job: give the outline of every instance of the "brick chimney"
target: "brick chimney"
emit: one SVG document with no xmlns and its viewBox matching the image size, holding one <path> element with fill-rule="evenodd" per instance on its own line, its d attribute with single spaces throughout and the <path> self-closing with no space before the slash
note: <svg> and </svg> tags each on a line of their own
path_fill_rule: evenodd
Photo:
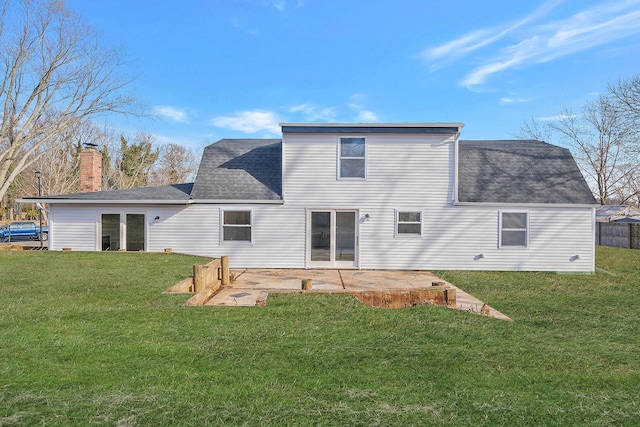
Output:
<svg viewBox="0 0 640 427">
<path fill-rule="evenodd" d="M 88 192 L 101 191 L 102 187 L 102 156 L 101 152 L 97 151 L 93 145 L 87 144 L 84 149 L 80 154 L 80 182 L 81 192 Z"/>
</svg>

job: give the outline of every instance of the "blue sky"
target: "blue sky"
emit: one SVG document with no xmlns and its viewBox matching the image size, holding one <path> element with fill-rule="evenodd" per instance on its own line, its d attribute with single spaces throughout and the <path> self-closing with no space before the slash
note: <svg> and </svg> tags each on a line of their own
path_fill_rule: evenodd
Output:
<svg viewBox="0 0 640 427">
<path fill-rule="evenodd" d="M 508 1 L 340 0 L 67 0 L 67 6 L 85 18 L 110 46 L 121 46 L 132 60 L 128 72 L 138 77 L 131 88 L 135 96 L 155 113 L 155 118 L 135 119 L 109 118 L 110 123 L 123 132 L 147 131 L 155 134 L 160 142 L 175 142 L 197 150 L 222 138 L 279 137 L 278 122 L 464 122 L 463 139 L 507 139 L 517 132 L 524 119 L 553 120 L 565 106 L 576 110 L 616 80 L 640 74 L 640 0 L 572 0 Z"/>
</svg>

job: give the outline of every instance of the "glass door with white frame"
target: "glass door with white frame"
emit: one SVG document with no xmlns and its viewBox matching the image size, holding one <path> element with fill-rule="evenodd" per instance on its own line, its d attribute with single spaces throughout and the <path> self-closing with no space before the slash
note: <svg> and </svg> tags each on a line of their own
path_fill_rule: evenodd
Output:
<svg viewBox="0 0 640 427">
<path fill-rule="evenodd" d="M 325 267 L 352 268 L 357 266 L 357 211 L 329 210 L 323 211 L 315 210 L 309 212 L 308 243 L 308 267 Z"/>
<path fill-rule="evenodd" d="M 145 251 L 145 241 L 146 227 L 145 214 L 137 213 L 128 213 L 124 214 L 116 213 L 102 213 L 100 226 L 101 230 L 100 235 L 101 239 L 99 248 L 103 251 L 117 251 L 121 250 L 132 251 Z"/>
</svg>

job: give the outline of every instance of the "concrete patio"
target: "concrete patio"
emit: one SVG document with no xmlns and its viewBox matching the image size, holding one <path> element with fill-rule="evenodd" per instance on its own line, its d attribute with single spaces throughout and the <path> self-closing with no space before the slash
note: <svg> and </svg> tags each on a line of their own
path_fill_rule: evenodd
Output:
<svg viewBox="0 0 640 427">
<path fill-rule="evenodd" d="M 312 279 L 312 290 L 305 293 L 354 293 L 372 291 L 408 291 L 429 288 L 435 282 L 449 289 L 455 289 L 457 303 L 455 309 L 510 321 L 511 319 L 464 291 L 427 271 L 367 270 L 317 270 L 295 269 L 237 269 L 231 271 L 232 280 L 230 285 L 224 287 L 205 304 L 209 306 L 258 306 L 266 304 L 269 293 L 280 292 L 302 292 L 302 280 Z"/>
</svg>

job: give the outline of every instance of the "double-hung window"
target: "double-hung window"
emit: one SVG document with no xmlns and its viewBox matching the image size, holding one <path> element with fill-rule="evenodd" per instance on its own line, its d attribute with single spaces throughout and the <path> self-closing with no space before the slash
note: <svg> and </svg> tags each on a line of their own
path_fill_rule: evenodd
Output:
<svg viewBox="0 0 640 427">
<path fill-rule="evenodd" d="M 422 233 L 422 212 L 418 211 L 410 211 L 398 210 L 396 213 L 396 236 L 420 236 Z"/>
<path fill-rule="evenodd" d="M 500 212 L 500 238 L 499 247 L 528 247 L 528 236 L 529 222 L 528 213 L 524 212 Z"/>
<path fill-rule="evenodd" d="M 223 210 L 222 239 L 224 242 L 231 241 L 243 241 L 252 242 L 252 212 L 249 210 Z"/>
<path fill-rule="evenodd" d="M 365 143 L 365 138 L 359 137 L 353 138 L 339 138 L 338 157 L 338 178 L 360 178 L 364 179 L 366 174 Z"/>
</svg>

